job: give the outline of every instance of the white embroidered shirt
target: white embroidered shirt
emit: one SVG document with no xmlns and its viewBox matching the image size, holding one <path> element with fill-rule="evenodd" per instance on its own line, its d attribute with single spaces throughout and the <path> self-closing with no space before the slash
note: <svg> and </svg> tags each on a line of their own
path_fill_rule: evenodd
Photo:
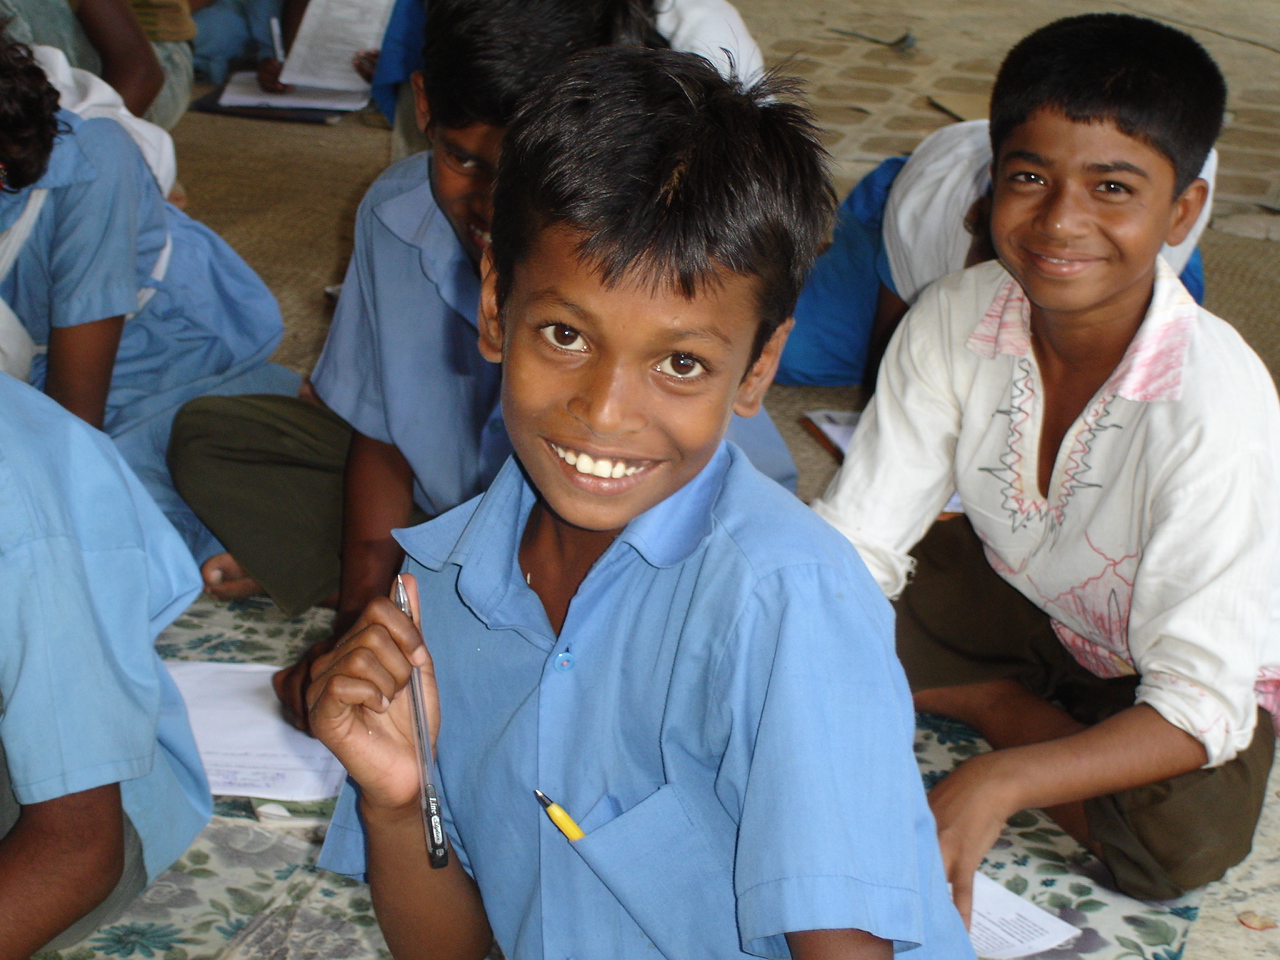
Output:
<svg viewBox="0 0 1280 960">
<path fill-rule="evenodd" d="M 1229 324 L 1198 307 L 1161 259 L 1151 306 L 1121 363 L 1065 435 L 1044 498 L 1035 477 L 1044 393 L 1030 338 L 1029 305 L 1017 282 L 995 261 L 947 277 L 926 289 L 894 337 L 881 370 L 876 395 L 864 414 L 841 471 L 813 508 L 852 540 L 887 595 L 899 595 L 911 571 L 910 551 L 955 488 L 995 570 L 1054 619 L 1055 632 L 1077 661 L 1100 677 L 1140 674 L 1137 698 L 1204 743 L 1210 767 L 1226 762 L 1251 741 L 1258 703 L 1280 715 L 1280 638 L 1276 633 L 1280 554 L 1280 404 L 1267 369 Z"/>
</svg>

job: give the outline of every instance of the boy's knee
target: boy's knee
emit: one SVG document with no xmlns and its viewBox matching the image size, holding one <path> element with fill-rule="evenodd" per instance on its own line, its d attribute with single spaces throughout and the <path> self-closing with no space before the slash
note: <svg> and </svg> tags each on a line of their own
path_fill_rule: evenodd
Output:
<svg viewBox="0 0 1280 960">
<path fill-rule="evenodd" d="M 1139 899 L 1170 899 L 1220 879 L 1226 871 L 1248 857 L 1265 798 L 1267 780 L 1275 750 L 1275 738 L 1269 716 L 1260 710 L 1255 736 L 1249 747 L 1221 767 L 1196 770 L 1172 779 L 1085 802 L 1091 836 L 1102 846 L 1104 860 L 1114 876 L 1118 890 Z"/>
</svg>

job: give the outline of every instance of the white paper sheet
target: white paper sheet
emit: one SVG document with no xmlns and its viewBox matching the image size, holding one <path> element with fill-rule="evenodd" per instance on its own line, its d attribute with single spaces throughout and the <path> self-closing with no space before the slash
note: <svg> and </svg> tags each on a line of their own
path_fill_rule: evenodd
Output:
<svg viewBox="0 0 1280 960">
<path fill-rule="evenodd" d="M 981 873 L 976 873 L 970 931 L 970 938 L 977 955 L 984 960 L 1009 960 L 1052 949 L 1081 931 L 1010 891 Z"/>
<path fill-rule="evenodd" d="M 824 409 L 806 412 L 805 416 L 818 427 L 827 438 L 843 453 L 847 449 L 860 416 L 860 411 L 841 411 Z"/>
<path fill-rule="evenodd" d="M 199 750 L 214 794 L 255 797 L 277 800 L 314 801 L 336 796 L 344 777 L 343 767 L 324 745 L 285 723 L 270 680 L 277 668 L 265 665 L 200 662 L 170 662 L 165 663 L 184 697 Z"/>
<path fill-rule="evenodd" d="M 263 91 L 258 84 L 256 72 L 243 71 L 232 74 L 219 98 L 219 104 L 224 107 L 238 107 L 292 109 L 300 108 L 345 111 L 358 110 L 368 102 L 368 88 L 363 92 L 351 92 L 296 85 L 293 90 L 283 93 L 274 93 Z"/>
<path fill-rule="evenodd" d="M 355 72 L 352 63 L 355 54 L 363 50 L 380 48 L 384 32 L 392 10 L 393 0 L 310 0 L 280 77 L 282 82 L 341 90 L 369 93 L 370 85 Z"/>
</svg>

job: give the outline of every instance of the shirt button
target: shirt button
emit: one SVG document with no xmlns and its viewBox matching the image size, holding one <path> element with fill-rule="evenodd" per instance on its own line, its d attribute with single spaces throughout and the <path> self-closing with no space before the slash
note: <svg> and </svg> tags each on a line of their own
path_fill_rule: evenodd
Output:
<svg viewBox="0 0 1280 960">
<path fill-rule="evenodd" d="M 572 654 L 568 652 L 563 652 L 555 656 L 553 663 L 556 670 L 560 672 L 567 672 L 573 669 L 574 665 L 574 658 Z"/>
</svg>

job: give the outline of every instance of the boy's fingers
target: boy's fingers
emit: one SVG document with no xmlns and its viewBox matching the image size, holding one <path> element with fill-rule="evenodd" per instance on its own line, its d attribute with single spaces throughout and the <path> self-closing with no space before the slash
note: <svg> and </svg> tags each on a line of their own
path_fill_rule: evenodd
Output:
<svg viewBox="0 0 1280 960">
<path fill-rule="evenodd" d="M 408 682 L 412 666 L 385 629 L 378 625 L 373 625 L 360 633 L 349 643 L 345 643 L 330 654 L 317 661 L 313 668 L 312 681 L 307 690 L 308 705 L 312 707 L 322 692 L 323 681 L 334 676 L 349 676 L 373 682 L 388 701 Z"/>
<path fill-rule="evenodd" d="M 378 685 L 369 679 L 336 673 L 311 684 L 314 695 L 309 694 L 310 704 L 310 718 L 313 724 L 337 719 L 353 708 L 359 707 L 376 714 L 386 713 L 390 703 Z"/>
<path fill-rule="evenodd" d="M 971 872 L 963 878 L 957 874 L 952 877 L 951 884 L 953 900 L 966 928 L 970 928 L 973 892 L 973 876 Z"/>
<path fill-rule="evenodd" d="M 399 576 L 403 584 L 408 598 L 413 625 L 417 628 L 416 647 L 408 653 L 410 661 L 417 666 L 426 666 L 430 661 L 430 657 L 423 641 L 421 629 L 422 619 L 417 584 L 414 575 L 405 573 Z"/>
</svg>

